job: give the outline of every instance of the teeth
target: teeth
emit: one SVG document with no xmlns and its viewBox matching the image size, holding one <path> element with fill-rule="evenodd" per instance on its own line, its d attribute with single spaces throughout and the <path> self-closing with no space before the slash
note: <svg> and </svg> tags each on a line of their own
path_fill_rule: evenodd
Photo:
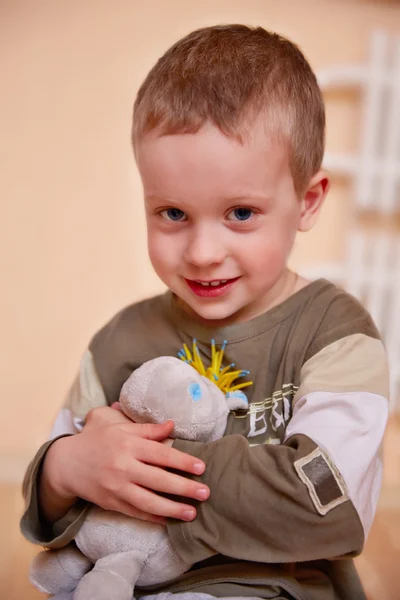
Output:
<svg viewBox="0 0 400 600">
<path fill-rule="evenodd" d="M 200 284 L 204 287 L 210 287 L 208 286 L 216 287 L 222 284 L 228 283 L 227 282 L 228 280 L 218 280 L 209 282 L 196 281 L 196 283 Z"/>
</svg>

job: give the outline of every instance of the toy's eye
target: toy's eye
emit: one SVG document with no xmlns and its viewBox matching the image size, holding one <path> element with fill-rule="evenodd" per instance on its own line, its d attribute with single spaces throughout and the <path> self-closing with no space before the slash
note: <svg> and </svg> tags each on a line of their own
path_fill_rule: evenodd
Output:
<svg viewBox="0 0 400 600">
<path fill-rule="evenodd" d="M 197 383 L 193 383 L 189 385 L 189 393 L 193 401 L 197 402 L 198 401 L 202 398 L 202 391 L 201 386 Z"/>
</svg>

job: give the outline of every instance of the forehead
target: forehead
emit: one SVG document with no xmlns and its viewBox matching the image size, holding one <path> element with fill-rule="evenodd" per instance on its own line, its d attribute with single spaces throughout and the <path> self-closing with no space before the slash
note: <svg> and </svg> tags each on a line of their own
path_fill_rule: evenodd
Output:
<svg viewBox="0 0 400 600">
<path fill-rule="evenodd" d="M 263 125 L 254 126 L 242 143 L 232 137 L 228 137 L 213 126 L 208 124 L 195 133 L 185 134 L 159 135 L 155 132 L 145 135 L 136 145 L 136 158 L 146 195 L 166 196 L 176 199 L 187 197 L 188 191 L 199 196 L 232 195 L 273 194 L 284 178 L 291 178 L 287 148 L 266 134 Z"/>
</svg>

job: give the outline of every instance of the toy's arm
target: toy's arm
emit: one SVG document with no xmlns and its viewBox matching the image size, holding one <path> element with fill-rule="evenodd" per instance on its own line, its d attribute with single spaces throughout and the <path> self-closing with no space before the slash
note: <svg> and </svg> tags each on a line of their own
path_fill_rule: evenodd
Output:
<svg viewBox="0 0 400 600">
<path fill-rule="evenodd" d="M 261 562 L 284 563 L 353 555 L 361 551 L 375 512 L 382 474 L 380 450 L 388 412 L 388 377 L 386 360 L 382 343 L 365 335 L 350 335 L 322 349 L 304 364 L 301 376 L 301 385 L 295 398 L 293 416 L 287 428 L 285 442 L 281 445 L 267 445 L 251 447 L 244 437 L 235 435 L 207 444 L 177 440 L 175 444 L 178 449 L 201 458 L 208 465 L 202 479 L 211 489 L 210 499 L 198 507 L 198 516 L 193 523 L 169 523 L 168 530 L 173 544 L 184 560 L 198 562 L 217 553 L 239 559 Z"/>
<path fill-rule="evenodd" d="M 43 444 L 28 467 L 23 484 L 23 492 L 26 508 L 20 524 L 23 535 L 31 542 L 51 548 L 59 548 L 65 546 L 74 538 L 84 519 L 88 503 L 80 499 L 65 515 L 62 519 L 51 525 L 44 520 L 39 508 L 38 486 L 41 470 L 47 452 L 52 444 L 61 437 L 67 435 L 72 435 L 80 430 L 83 421 L 90 409 L 108 404 L 105 395 L 95 370 L 91 353 L 88 349 L 82 358 L 78 374 L 61 410 L 56 419 L 49 440 Z"/>
</svg>

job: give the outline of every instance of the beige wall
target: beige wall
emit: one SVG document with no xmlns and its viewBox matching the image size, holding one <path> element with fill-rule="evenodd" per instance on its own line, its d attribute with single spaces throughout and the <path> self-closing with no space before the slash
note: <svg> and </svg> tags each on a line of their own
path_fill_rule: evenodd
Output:
<svg viewBox="0 0 400 600">
<path fill-rule="evenodd" d="M 0 185 L 1 343 L 0 378 L 2 409 L 0 444 L 0 477 L 18 478 L 29 456 L 43 440 L 77 366 L 81 352 L 95 330 L 123 305 L 162 289 L 147 260 L 140 184 L 129 146 L 129 130 L 132 101 L 138 85 L 153 62 L 176 38 L 199 26 L 224 22 L 242 22 L 262 25 L 296 39 L 316 69 L 341 62 L 363 60 L 372 28 L 400 29 L 400 6 L 393 3 L 343 0 L 112 0 L 0 0 L 0 133 L 1 170 Z M 342 185 L 336 184 L 316 231 L 298 240 L 293 259 L 295 267 L 312 263 L 317 259 L 340 256 L 348 204 Z M 328 103 L 328 145 L 331 150 L 355 147 L 357 110 L 350 97 L 338 95 Z"/>
</svg>

